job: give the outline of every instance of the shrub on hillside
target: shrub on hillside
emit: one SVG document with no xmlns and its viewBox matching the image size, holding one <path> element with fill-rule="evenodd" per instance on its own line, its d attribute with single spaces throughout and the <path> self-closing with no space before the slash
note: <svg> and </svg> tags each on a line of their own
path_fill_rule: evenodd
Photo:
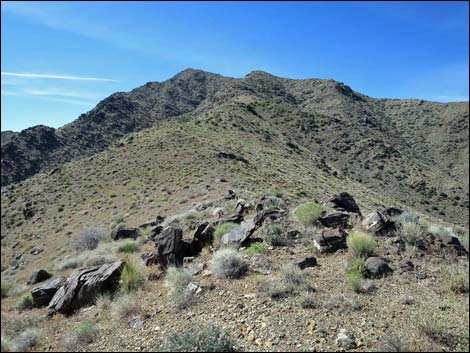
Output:
<svg viewBox="0 0 470 353">
<path fill-rule="evenodd" d="M 25 352 L 36 346 L 38 342 L 40 336 L 40 332 L 37 329 L 33 328 L 28 328 L 19 335 L 14 341 L 14 345 L 15 351 L 20 352 Z"/>
<path fill-rule="evenodd" d="M 68 351 L 77 351 L 84 346 L 88 345 L 94 341 L 97 335 L 97 330 L 93 322 L 89 320 L 85 320 L 85 321 L 81 323 L 73 329 L 71 333 L 65 338 L 65 345 Z"/>
<path fill-rule="evenodd" d="M 139 250 L 139 246 L 138 242 L 134 241 L 128 241 L 123 244 L 120 245 L 118 249 L 119 252 L 129 253 L 133 253 L 138 251 Z"/>
<path fill-rule="evenodd" d="M 191 282 L 192 278 L 192 274 L 188 270 L 181 268 L 170 267 L 167 272 L 165 278 L 165 284 L 170 290 L 170 295 L 172 301 L 178 309 L 183 309 L 187 307 L 191 302 L 195 294 L 190 290 L 188 286 Z"/>
<path fill-rule="evenodd" d="M 143 274 L 143 270 L 142 266 L 139 261 L 139 260 L 132 257 L 125 258 L 125 263 L 121 275 L 121 281 L 120 283 L 121 291 L 125 292 L 129 292 L 135 290 L 139 288 L 144 284 L 145 280 Z"/>
<path fill-rule="evenodd" d="M 315 224 L 318 219 L 324 210 L 323 206 L 317 203 L 313 202 L 308 202 L 297 207 L 294 212 L 294 215 L 298 222 L 302 224 L 306 228 Z"/>
<path fill-rule="evenodd" d="M 28 310 L 33 308 L 33 300 L 30 294 L 27 294 L 20 298 L 20 299 L 16 305 L 16 309 L 19 311 L 21 311 Z"/>
<path fill-rule="evenodd" d="M 212 271 L 216 277 L 221 278 L 238 278 L 243 276 L 246 272 L 248 268 L 247 264 L 242 260 L 239 254 L 236 250 L 229 248 L 225 248 L 217 251 L 213 256 L 211 263 L 211 267 Z"/>
<path fill-rule="evenodd" d="M 229 232 L 233 229 L 238 227 L 240 225 L 239 224 L 232 222 L 225 222 L 227 223 L 223 223 L 217 226 L 214 231 L 214 239 L 218 240 L 225 234 Z"/>
<path fill-rule="evenodd" d="M 95 250 L 101 240 L 109 239 L 109 232 L 103 229 L 99 228 L 86 228 L 81 231 L 78 236 L 75 237 L 72 242 L 73 249 L 80 251 L 89 250 Z"/>
<path fill-rule="evenodd" d="M 113 302 L 109 302 L 113 313 L 118 319 L 128 319 L 134 316 L 138 315 L 143 314 L 143 309 L 141 304 L 136 298 L 135 294 L 128 293 L 123 295 L 118 296 Z"/>
<path fill-rule="evenodd" d="M 284 226 L 275 224 L 270 224 L 272 225 L 267 225 L 265 229 L 265 241 L 275 247 L 279 247 L 287 245 L 287 240 L 285 236 L 285 230 Z"/>
<path fill-rule="evenodd" d="M 353 232 L 346 238 L 346 242 L 348 247 L 355 257 L 356 256 L 367 258 L 373 254 L 376 247 L 376 242 L 372 236 L 368 234 L 359 232 Z"/>
<path fill-rule="evenodd" d="M 412 221 L 405 221 L 400 223 L 398 232 L 401 238 L 407 243 L 414 246 L 418 240 L 423 239 L 426 230 L 424 225 L 420 223 L 416 223 Z"/>
<path fill-rule="evenodd" d="M 234 345 L 226 333 L 219 328 L 212 326 L 208 326 L 210 327 L 190 329 L 186 331 L 169 336 L 163 350 L 169 352 L 234 352 Z"/>
<path fill-rule="evenodd" d="M 10 294 L 11 290 L 15 287 L 11 284 L 1 283 L 1 298 L 4 298 L 6 297 Z"/>
</svg>

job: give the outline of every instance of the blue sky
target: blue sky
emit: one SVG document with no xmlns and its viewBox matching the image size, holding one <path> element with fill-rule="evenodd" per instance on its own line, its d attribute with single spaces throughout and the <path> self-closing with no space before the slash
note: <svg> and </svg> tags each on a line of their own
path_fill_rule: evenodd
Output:
<svg viewBox="0 0 470 353">
<path fill-rule="evenodd" d="M 442 102 L 469 100 L 469 10 L 467 2 L 360 2 L 356 3 L 328 2 L 222 2 L 218 3 L 186 2 L 44 2 L 1 2 L 1 129 L 18 131 L 37 124 L 59 127 L 73 120 L 113 92 L 130 90 L 149 81 L 162 81 L 189 67 L 214 72 L 233 77 L 241 77 L 254 70 L 263 70 L 279 76 L 294 78 L 331 78 L 345 83 L 357 91 L 378 98 L 418 98 Z"/>
</svg>

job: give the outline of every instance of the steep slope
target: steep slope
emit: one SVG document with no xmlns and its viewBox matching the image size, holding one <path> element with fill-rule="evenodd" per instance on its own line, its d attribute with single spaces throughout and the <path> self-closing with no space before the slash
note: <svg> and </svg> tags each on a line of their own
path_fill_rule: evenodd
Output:
<svg viewBox="0 0 470 353">
<path fill-rule="evenodd" d="M 96 153 L 127 134 L 147 128 L 167 119 L 207 119 L 215 124 L 222 123 L 230 129 L 239 129 L 253 132 L 269 144 L 274 136 L 283 136 L 287 142 L 282 147 L 295 153 L 303 149 L 325 170 L 334 169 L 338 177 L 358 182 L 372 190 L 390 196 L 411 207 L 456 224 L 468 225 L 468 103 L 441 104 L 416 100 L 392 100 L 371 98 L 356 92 L 344 84 L 331 80 L 295 80 L 280 78 L 257 70 L 238 80 L 195 70 L 187 70 L 162 83 L 149 83 L 128 93 L 116 93 L 102 102 L 94 109 L 70 124 L 56 130 L 44 127 L 34 127 L 2 140 L 2 184 L 22 180 L 27 176 L 63 163 Z"/>
</svg>

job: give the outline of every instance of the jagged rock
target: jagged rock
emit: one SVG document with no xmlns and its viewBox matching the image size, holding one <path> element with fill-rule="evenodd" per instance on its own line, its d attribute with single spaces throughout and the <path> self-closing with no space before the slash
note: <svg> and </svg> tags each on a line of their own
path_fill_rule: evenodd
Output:
<svg viewBox="0 0 470 353">
<path fill-rule="evenodd" d="M 239 227 L 233 229 L 229 232 L 223 235 L 220 241 L 222 245 L 233 245 L 238 247 L 243 246 L 244 242 L 252 235 L 256 228 L 256 226 L 253 220 L 246 220 L 241 223 Z"/>
<path fill-rule="evenodd" d="M 413 271 L 415 268 L 415 266 L 413 262 L 409 260 L 405 260 L 401 262 L 398 267 L 398 271 L 396 271 L 400 274 Z"/>
<path fill-rule="evenodd" d="M 112 240 L 129 239 L 137 239 L 139 236 L 139 230 L 136 228 L 127 228 L 119 229 L 119 228 L 112 231 L 110 236 Z"/>
<path fill-rule="evenodd" d="M 229 222 L 240 223 L 243 221 L 244 217 L 242 214 L 237 213 L 219 219 L 214 222 L 213 223 L 214 226 L 216 226 L 220 224 Z"/>
<path fill-rule="evenodd" d="M 383 277 L 393 272 L 392 271 L 392 270 L 385 259 L 380 257 L 369 257 L 365 262 L 365 276 L 369 278 L 376 278 Z"/>
<path fill-rule="evenodd" d="M 163 230 L 163 226 L 159 225 L 157 225 L 152 229 L 148 235 L 148 239 L 151 241 L 155 242 L 156 241 L 158 236 L 161 232 Z"/>
<path fill-rule="evenodd" d="M 78 270 L 74 271 L 64 284 L 55 294 L 49 304 L 48 311 L 48 316 L 51 316 L 58 312 L 65 315 L 69 315 L 79 308 L 95 303 L 97 295 L 102 293 L 115 291 L 119 286 L 119 281 L 124 264 L 123 260 L 112 263 Z"/>
<path fill-rule="evenodd" d="M 33 272 L 28 281 L 27 284 L 30 285 L 36 284 L 44 281 L 50 278 L 51 276 L 48 272 L 42 269 L 39 270 L 34 272 Z"/>
<path fill-rule="evenodd" d="M 261 226 L 266 219 L 275 220 L 282 218 L 285 214 L 285 211 L 277 208 L 268 208 L 270 209 L 265 209 L 257 213 L 254 219 L 254 222 L 257 227 Z"/>
<path fill-rule="evenodd" d="M 462 256 L 467 255 L 467 251 L 464 246 L 460 243 L 460 239 L 455 236 L 449 235 L 442 235 L 440 236 L 435 238 L 434 243 L 435 246 L 437 250 L 444 250 L 452 254 L 459 255 L 457 256 Z"/>
<path fill-rule="evenodd" d="M 298 259 L 294 261 L 295 266 L 296 265 L 302 270 L 306 268 L 314 267 L 317 265 L 317 261 L 315 257 L 311 256 L 312 257 L 307 257 L 302 259 Z"/>
<path fill-rule="evenodd" d="M 65 279 L 61 277 L 52 279 L 46 283 L 36 288 L 31 291 L 31 295 L 33 300 L 33 307 L 40 307 L 47 306 L 56 293 L 63 284 Z"/>
<path fill-rule="evenodd" d="M 301 233 L 297 230 L 295 229 L 291 229 L 286 232 L 286 237 L 290 239 L 298 238 L 300 234 Z"/>
<path fill-rule="evenodd" d="M 198 254 L 202 250 L 205 245 L 213 243 L 213 239 L 214 227 L 207 222 L 206 222 L 199 225 L 196 229 L 193 236 L 192 245 L 193 253 Z"/>
<path fill-rule="evenodd" d="M 390 237 L 392 238 L 387 238 L 385 242 L 384 243 L 384 248 L 385 254 L 390 255 L 400 254 L 401 253 L 406 250 L 406 245 L 404 241 L 399 237 Z"/>
<path fill-rule="evenodd" d="M 30 250 L 30 254 L 35 255 L 36 255 L 42 252 L 43 250 L 42 248 L 34 247 L 34 248 Z"/>
<path fill-rule="evenodd" d="M 226 152 L 218 152 L 217 155 L 218 158 L 233 160 L 240 161 L 246 164 L 249 164 L 248 159 L 247 161 L 244 157 L 235 155 L 234 153 Z"/>
<path fill-rule="evenodd" d="M 25 219 L 29 219 L 33 217 L 35 213 L 33 208 L 33 204 L 32 200 L 27 200 L 24 204 L 22 209 L 23 215 Z"/>
<path fill-rule="evenodd" d="M 341 193 L 333 195 L 328 201 L 332 204 L 332 207 L 341 210 L 348 212 L 356 213 L 360 215 L 361 213 L 359 208 L 356 202 L 352 196 L 349 193 L 345 192 L 341 192 Z"/>
<path fill-rule="evenodd" d="M 145 228 L 149 226 L 153 226 L 154 227 L 160 224 L 164 221 L 164 217 L 162 216 L 157 216 L 155 220 L 149 221 L 142 224 L 137 227 L 140 228 Z"/>
<path fill-rule="evenodd" d="M 389 220 L 388 221 L 397 216 L 401 215 L 403 212 L 403 210 L 393 207 L 387 207 L 389 208 L 385 208 L 381 213 L 385 221 Z"/>
<path fill-rule="evenodd" d="M 342 348 L 346 350 L 354 349 L 357 345 L 356 340 L 353 334 L 349 332 L 345 329 L 341 329 L 335 341 L 338 347 Z"/>
<path fill-rule="evenodd" d="M 381 213 L 377 211 L 367 215 L 362 224 L 365 228 L 368 233 L 376 235 L 387 235 L 392 234 L 396 230 L 396 226 L 395 222 L 390 219 L 389 216 L 386 220 Z"/>
<path fill-rule="evenodd" d="M 286 205 L 285 204 L 284 200 L 278 197 L 271 195 L 263 195 L 256 205 L 256 211 L 259 211 L 271 208 L 282 208 Z"/>
<path fill-rule="evenodd" d="M 162 269 L 166 269 L 170 266 L 182 266 L 184 257 L 192 256 L 192 246 L 190 242 L 182 239 L 183 233 L 182 229 L 170 226 L 163 229 L 161 233 L 158 236 L 156 241 L 157 245 L 155 252 L 155 259 Z"/>
<path fill-rule="evenodd" d="M 226 194 L 224 195 L 224 199 L 227 200 L 231 200 L 236 198 L 236 195 L 234 191 L 232 190 L 228 190 Z"/>
<path fill-rule="evenodd" d="M 239 199 L 235 208 L 235 212 L 242 215 L 245 213 L 246 207 L 246 201 L 242 199 Z"/>
<path fill-rule="evenodd" d="M 350 216 L 348 213 L 344 212 L 333 211 L 329 211 L 319 217 L 318 220 L 323 226 L 331 228 L 342 227 L 347 227 Z"/>
<path fill-rule="evenodd" d="M 226 215 L 226 211 L 225 209 L 221 207 L 218 207 L 214 209 L 212 213 L 212 216 L 219 218 L 221 218 L 225 213 Z"/>
<path fill-rule="evenodd" d="M 346 242 L 346 238 L 347 234 L 343 229 L 339 228 L 340 229 L 327 229 L 322 231 L 321 234 L 318 234 L 313 237 L 313 245 L 322 253 L 329 252 L 333 252 L 338 250 L 347 248 Z"/>
</svg>

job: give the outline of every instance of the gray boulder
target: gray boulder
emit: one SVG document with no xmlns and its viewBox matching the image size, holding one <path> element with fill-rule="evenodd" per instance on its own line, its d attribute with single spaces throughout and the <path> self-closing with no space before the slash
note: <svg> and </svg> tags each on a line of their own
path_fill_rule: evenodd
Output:
<svg viewBox="0 0 470 353">
<path fill-rule="evenodd" d="M 30 285 L 36 284 L 44 281 L 50 278 L 51 276 L 48 272 L 42 269 L 39 270 L 34 272 L 33 272 L 28 281 L 27 284 Z"/>
<path fill-rule="evenodd" d="M 233 229 L 229 232 L 223 235 L 220 240 L 222 245 L 231 245 L 239 247 L 243 245 L 246 240 L 252 235 L 256 228 L 256 226 L 253 220 L 246 220 L 241 223 L 239 227 Z"/>
<path fill-rule="evenodd" d="M 329 211 L 324 214 L 318 218 L 318 220 L 324 227 L 333 228 L 341 227 L 344 228 L 348 226 L 348 223 L 350 216 L 347 212 L 333 211 Z"/>
<path fill-rule="evenodd" d="M 339 228 L 337 229 L 328 229 L 321 231 L 321 233 L 314 236 L 313 239 L 313 244 L 321 253 L 332 252 L 336 251 L 340 249 L 344 249 L 347 248 L 346 242 L 346 238 L 347 234 L 343 229 Z"/>
<path fill-rule="evenodd" d="M 393 271 L 392 270 L 385 259 L 380 257 L 369 257 L 365 262 L 365 276 L 369 278 L 378 278 L 386 276 L 392 273 Z"/>
<path fill-rule="evenodd" d="M 60 277 L 58 278 L 52 279 L 39 287 L 35 288 L 31 291 L 31 295 L 33 300 L 33 307 L 40 307 L 47 306 L 56 293 L 63 284 L 65 279 Z"/>
<path fill-rule="evenodd" d="M 107 292 L 112 292 L 118 289 L 120 278 L 124 264 L 123 260 L 112 263 L 78 270 L 74 271 L 64 284 L 55 294 L 49 304 L 48 311 L 48 316 L 51 316 L 58 312 L 68 316 L 81 307 L 94 304 L 98 295 Z"/>
<path fill-rule="evenodd" d="M 157 246 L 155 252 L 155 260 L 163 270 L 171 266 L 182 266 L 184 257 L 188 257 L 193 255 L 191 242 L 182 239 L 183 233 L 182 229 L 180 228 L 170 226 L 163 229 L 156 239 Z"/>
</svg>

